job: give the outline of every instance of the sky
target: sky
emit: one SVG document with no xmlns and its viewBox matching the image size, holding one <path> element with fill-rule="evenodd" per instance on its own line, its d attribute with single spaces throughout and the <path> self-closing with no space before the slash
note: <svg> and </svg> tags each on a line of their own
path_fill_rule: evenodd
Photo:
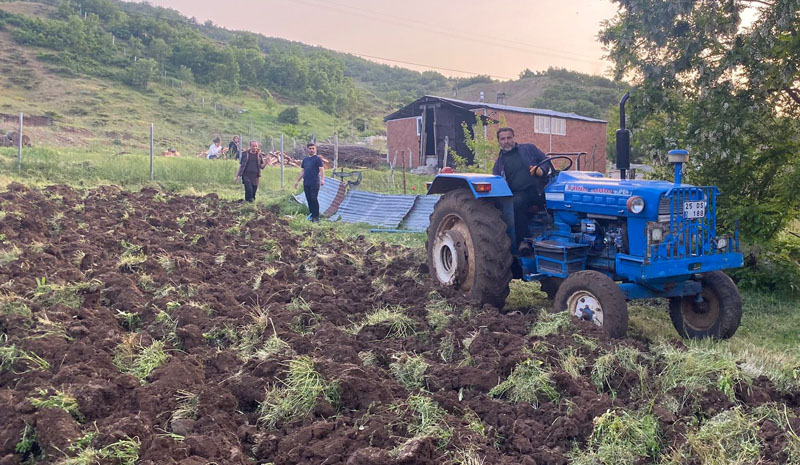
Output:
<svg viewBox="0 0 800 465">
<path fill-rule="evenodd" d="M 417 70 L 434 69 L 445 75 L 461 77 L 485 73 L 499 79 L 516 79 L 521 71 L 527 68 L 536 71 L 557 67 L 598 75 L 609 73 L 610 63 L 603 60 L 604 52 L 597 38 L 601 22 L 614 16 L 616 8 L 609 0 L 416 0 L 149 0 L 151 4 L 174 9 L 201 22 L 208 20 L 228 29 L 250 31 L 359 55 L 370 60 Z"/>
</svg>

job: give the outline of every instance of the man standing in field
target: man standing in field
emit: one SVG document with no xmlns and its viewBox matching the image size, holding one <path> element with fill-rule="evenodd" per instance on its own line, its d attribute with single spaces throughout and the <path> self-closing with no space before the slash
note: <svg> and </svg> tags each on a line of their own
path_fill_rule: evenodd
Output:
<svg viewBox="0 0 800 465">
<path fill-rule="evenodd" d="M 321 158 L 317 154 L 317 148 L 314 142 L 307 143 L 308 156 L 301 163 L 301 171 L 294 185 L 295 190 L 300 180 L 303 179 L 303 186 L 309 209 L 312 222 L 319 222 L 319 208 L 318 195 L 320 187 L 324 185 L 324 165 Z"/>
<path fill-rule="evenodd" d="M 235 183 L 241 178 L 245 189 L 245 202 L 254 202 L 261 172 L 266 165 L 266 159 L 260 150 L 258 141 L 252 140 L 248 151 L 242 154 L 239 168 L 235 177 Z"/>
</svg>

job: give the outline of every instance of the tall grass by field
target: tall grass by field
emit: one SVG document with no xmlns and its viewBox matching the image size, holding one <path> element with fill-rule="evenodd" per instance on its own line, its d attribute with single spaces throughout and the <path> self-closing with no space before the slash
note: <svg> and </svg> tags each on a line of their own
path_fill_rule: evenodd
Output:
<svg viewBox="0 0 800 465">
<path fill-rule="evenodd" d="M 150 184 L 149 153 L 131 153 L 119 154 L 112 148 L 93 151 L 69 148 L 60 149 L 27 147 L 23 149 L 22 170 L 17 170 L 17 151 L 13 148 L 0 148 L 0 173 L 10 179 L 21 179 L 44 183 L 80 184 L 86 186 L 113 184 L 130 189 Z M 241 195 L 242 185 L 234 182 L 234 176 L 238 168 L 237 160 L 210 160 L 194 157 L 167 157 L 155 156 L 154 161 L 154 182 L 166 189 L 177 191 L 191 189 L 200 194 L 215 192 L 224 197 Z M 393 174 L 387 169 L 375 170 L 362 170 L 363 181 L 356 189 L 382 193 L 403 194 L 403 173 L 397 169 Z M 259 187 L 259 197 L 284 195 L 300 192 L 292 187 L 300 172 L 300 168 L 284 167 L 284 189 L 281 190 L 280 167 L 267 167 L 263 172 Z M 424 194 L 426 181 L 432 180 L 432 176 L 422 176 L 406 173 L 406 194 Z"/>
</svg>

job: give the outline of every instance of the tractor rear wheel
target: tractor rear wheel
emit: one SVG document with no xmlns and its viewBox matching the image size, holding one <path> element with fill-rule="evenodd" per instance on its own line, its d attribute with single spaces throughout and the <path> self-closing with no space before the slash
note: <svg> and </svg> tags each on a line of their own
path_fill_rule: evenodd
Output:
<svg viewBox="0 0 800 465">
<path fill-rule="evenodd" d="M 742 299 L 737 287 L 727 275 L 720 271 L 701 274 L 700 279 L 702 286 L 702 302 L 698 302 L 696 296 L 687 296 L 671 298 L 669 302 L 670 317 L 675 328 L 682 337 L 697 339 L 710 337 L 717 339 L 726 339 L 732 337 L 740 325 L 742 313 Z"/>
<path fill-rule="evenodd" d="M 452 286 L 462 292 L 470 301 L 480 304 L 489 304 L 501 310 L 509 293 L 509 284 L 512 278 L 512 264 L 511 245 L 500 210 L 489 199 L 475 199 L 470 190 L 460 189 L 446 193 L 438 201 L 430 218 L 430 224 L 427 231 L 427 243 L 428 265 L 431 276 L 441 285 Z"/>
<path fill-rule="evenodd" d="M 626 299 L 619 287 L 611 278 L 601 272 L 584 270 L 577 272 L 567 277 L 559 287 L 554 300 L 553 312 L 558 312 L 566 310 L 578 318 L 589 321 L 602 328 L 607 335 L 612 338 L 621 338 L 626 335 L 628 324 L 628 312 Z"/>
</svg>

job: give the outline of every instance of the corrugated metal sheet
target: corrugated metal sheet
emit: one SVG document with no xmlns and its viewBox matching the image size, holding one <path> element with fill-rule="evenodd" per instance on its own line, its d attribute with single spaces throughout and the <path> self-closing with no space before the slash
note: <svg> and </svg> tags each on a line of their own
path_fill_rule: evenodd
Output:
<svg viewBox="0 0 800 465">
<path fill-rule="evenodd" d="M 346 196 L 346 184 L 335 179 L 326 177 L 325 180 L 325 185 L 321 187 L 318 196 L 318 200 L 320 204 L 320 215 L 329 217 L 335 214 Z M 304 192 L 299 193 L 293 197 L 300 203 L 307 206 L 308 204 Z"/>
<path fill-rule="evenodd" d="M 424 232 L 427 228 L 429 224 L 429 218 L 433 211 L 434 207 L 441 196 L 435 195 L 421 195 L 416 198 L 413 206 L 401 223 L 400 228 L 415 231 Z"/>
<path fill-rule="evenodd" d="M 405 195 L 386 195 L 360 191 L 350 191 L 341 205 L 335 217 L 349 223 L 366 223 L 387 228 L 397 228 L 413 206 L 417 196 Z"/>
</svg>

